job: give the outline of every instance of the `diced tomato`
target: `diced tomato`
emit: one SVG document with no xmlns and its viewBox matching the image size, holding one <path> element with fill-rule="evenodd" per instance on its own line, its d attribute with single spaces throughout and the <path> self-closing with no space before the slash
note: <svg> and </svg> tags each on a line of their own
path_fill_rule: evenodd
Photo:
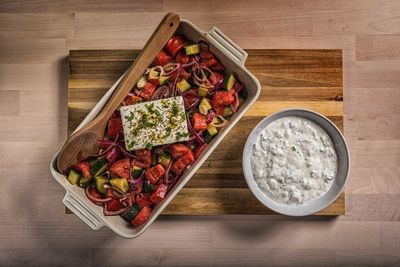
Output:
<svg viewBox="0 0 400 267">
<path fill-rule="evenodd" d="M 172 60 L 172 57 L 167 54 L 164 50 L 161 50 L 157 55 L 153 62 L 153 65 L 159 65 L 163 66 Z"/>
<path fill-rule="evenodd" d="M 139 96 L 148 101 L 149 100 L 150 100 L 156 88 L 156 86 L 150 83 L 146 83 L 142 91 Z"/>
<path fill-rule="evenodd" d="M 217 115 L 218 115 L 222 116 L 223 114 L 224 106 L 220 106 L 216 108 L 214 108 Z"/>
<path fill-rule="evenodd" d="M 144 207 L 136 216 L 131 222 L 131 224 L 136 225 L 134 226 L 139 226 L 143 224 L 148 218 L 150 216 L 151 212 L 152 211 L 150 207 Z"/>
<path fill-rule="evenodd" d="M 199 145 L 198 148 L 197 146 L 193 153 L 194 157 L 195 158 L 197 159 L 201 154 L 204 150 L 206 148 L 207 144 L 201 144 L 203 145 Z"/>
<path fill-rule="evenodd" d="M 220 74 L 222 73 L 216 71 L 215 73 L 214 71 L 214 76 L 210 76 L 210 81 L 213 86 L 214 84 L 214 86 L 218 84 L 223 83 L 224 78 L 223 74 Z"/>
<path fill-rule="evenodd" d="M 121 202 L 117 199 L 116 198 L 112 198 L 112 200 L 108 202 L 107 202 L 106 206 L 107 204 L 107 211 L 117 211 L 123 208 L 124 208 L 124 207 Z"/>
<path fill-rule="evenodd" d="M 160 164 L 158 164 L 146 170 L 145 175 L 145 176 L 147 179 L 151 184 L 155 184 L 158 180 L 159 179 L 165 174 L 165 170 L 163 166 Z"/>
<path fill-rule="evenodd" d="M 190 56 L 186 55 L 187 54 L 183 51 L 182 51 L 178 53 L 175 58 L 175 62 L 182 64 L 186 64 L 189 63 L 190 60 Z"/>
<path fill-rule="evenodd" d="M 156 86 L 157 88 L 160 84 L 159 79 L 149 79 L 148 82 Z"/>
<path fill-rule="evenodd" d="M 179 78 L 182 78 L 186 80 L 191 76 L 191 74 L 187 72 L 184 68 L 181 68 L 179 72 Z M 178 73 L 178 71 L 174 71 L 170 76 L 173 81 L 176 77 Z"/>
<path fill-rule="evenodd" d="M 201 64 L 207 67 L 210 67 L 218 63 L 218 62 L 215 56 L 211 51 L 207 50 L 202 50 L 200 53 L 200 60 Z"/>
<path fill-rule="evenodd" d="M 135 154 L 138 160 L 141 161 L 146 164 L 151 164 L 152 162 L 152 157 L 151 150 L 147 149 L 140 149 L 135 151 Z M 137 165 L 137 166 L 141 167 L 138 165 Z"/>
<path fill-rule="evenodd" d="M 90 168 L 90 166 L 88 162 L 79 162 L 74 164 L 74 169 L 75 169 L 81 172 L 84 178 L 85 177 L 91 177 Z"/>
<path fill-rule="evenodd" d="M 194 157 L 192 151 L 189 150 L 185 155 L 174 162 L 171 167 L 171 171 L 172 171 L 177 175 L 181 174 L 181 173 L 186 166 L 191 163 L 194 162 Z"/>
<path fill-rule="evenodd" d="M 190 151 L 189 147 L 186 146 L 186 145 L 179 143 L 177 143 L 172 145 L 170 151 L 173 158 L 177 158 L 182 156 L 186 154 L 189 150 Z"/>
<path fill-rule="evenodd" d="M 119 117 L 118 112 L 116 111 L 114 111 L 111 116 L 111 118 L 115 118 Z"/>
<path fill-rule="evenodd" d="M 145 169 L 149 167 L 150 165 L 150 163 L 145 163 L 141 161 L 137 160 L 134 159 L 132 163 L 132 165 L 134 165 L 143 169 Z"/>
<path fill-rule="evenodd" d="M 116 176 L 128 179 L 130 175 L 130 168 L 129 170 L 130 164 L 130 160 L 129 158 L 125 158 L 116 162 L 111 166 L 110 171 L 111 172 Z"/>
<path fill-rule="evenodd" d="M 215 109 L 221 106 L 225 106 L 229 105 L 233 103 L 235 99 L 232 92 L 231 91 L 227 92 L 225 91 L 217 91 L 213 96 L 212 101 L 212 105 L 214 109 Z M 234 91 L 233 89 L 232 91 Z"/>
<path fill-rule="evenodd" d="M 207 120 L 205 116 L 205 115 L 198 113 L 194 113 L 192 119 L 192 124 L 195 131 L 204 131 L 207 127 Z"/>
<path fill-rule="evenodd" d="M 132 191 L 129 192 L 132 203 L 132 205 L 136 203 L 136 197 L 135 199 L 136 192 Z"/>
<path fill-rule="evenodd" d="M 168 41 L 165 47 L 165 48 L 169 54 L 173 57 L 182 49 L 187 42 L 183 37 L 179 35 L 175 35 Z"/>
<path fill-rule="evenodd" d="M 151 206 L 152 205 L 152 201 L 150 199 L 150 194 L 144 193 L 146 194 L 141 194 L 137 197 L 136 202 L 139 206 L 141 209 L 147 206 Z"/>
<path fill-rule="evenodd" d="M 132 105 L 143 101 L 143 99 L 142 98 L 138 96 L 132 95 L 131 96 L 130 94 L 125 97 L 124 101 L 126 105 Z"/>
<path fill-rule="evenodd" d="M 212 66 L 211 65 L 211 70 L 216 71 L 224 71 L 225 69 L 225 68 L 221 63 L 217 61 L 217 63 Z"/>
<path fill-rule="evenodd" d="M 153 191 L 151 196 L 150 199 L 154 204 L 157 204 L 162 201 L 165 197 L 167 190 L 167 186 L 163 184 L 158 185 Z"/>
<path fill-rule="evenodd" d="M 107 135 L 110 139 L 114 139 L 118 136 L 116 135 L 122 135 L 123 133 L 122 123 L 121 118 L 111 118 L 108 122 Z"/>
<path fill-rule="evenodd" d="M 192 89 L 192 90 L 185 92 L 185 94 L 183 94 L 184 104 L 185 108 L 187 108 L 193 105 L 199 98 L 198 93 L 196 89 Z"/>
</svg>

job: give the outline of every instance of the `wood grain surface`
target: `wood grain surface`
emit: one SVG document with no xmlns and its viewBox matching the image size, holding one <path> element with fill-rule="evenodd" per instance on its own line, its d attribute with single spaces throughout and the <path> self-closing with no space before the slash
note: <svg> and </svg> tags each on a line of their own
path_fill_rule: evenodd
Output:
<svg viewBox="0 0 400 267">
<path fill-rule="evenodd" d="M 400 266 L 400 48 L 397 44 L 400 37 L 400 2 L 396 0 L 304 0 L 300 1 L 286 0 L 208 0 L 200 1 L 178 0 L 96 0 L 2 0 L 0 4 L 0 167 L 1 178 L 0 195 L 0 266 L 212 266 Z M 141 49 L 163 16 L 170 11 L 175 11 L 184 19 L 190 20 L 204 31 L 215 25 L 241 47 L 247 49 L 341 49 L 343 53 L 344 130 L 351 154 L 351 175 L 346 187 L 346 215 L 337 217 L 319 216 L 296 218 L 273 215 L 160 216 L 145 234 L 134 240 L 124 240 L 106 228 L 94 232 L 76 216 L 66 214 L 61 200 L 66 192 L 54 180 L 49 171 L 49 162 L 67 137 L 68 54 L 71 49 Z M 101 81 L 95 81 L 101 89 L 110 87 Z M 278 90 L 269 90 L 270 94 L 280 97 Z M 297 91 L 288 89 L 293 97 L 298 97 Z M 335 114 L 334 105 L 329 111 Z"/>
<path fill-rule="evenodd" d="M 299 107 L 312 109 L 327 116 L 343 131 L 343 105 L 342 50 L 277 50 L 248 50 L 249 57 L 244 65 L 259 79 L 262 89 L 260 96 L 255 104 L 226 137 L 189 182 L 166 208 L 162 214 L 175 215 L 207 215 L 230 214 L 277 214 L 265 207 L 252 195 L 245 182 L 242 169 L 242 150 L 248 135 L 258 122 L 267 115 L 284 108 Z M 68 110 L 68 128 L 69 134 L 73 131 L 108 89 L 124 72 L 138 54 L 139 50 L 71 50 L 69 57 Z M 325 209 L 317 213 L 317 215 L 345 215 L 345 196 L 343 192 L 334 203 Z"/>
</svg>

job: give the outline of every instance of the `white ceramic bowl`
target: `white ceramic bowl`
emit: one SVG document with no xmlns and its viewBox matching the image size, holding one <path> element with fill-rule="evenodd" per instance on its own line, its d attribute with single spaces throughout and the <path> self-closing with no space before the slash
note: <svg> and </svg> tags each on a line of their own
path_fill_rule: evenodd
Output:
<svg viewBox="0 0 400 267">
<path fill-rule="evenodd" d="M 250 134 L 246 142 L 243 153 L 243 168 L 246 181 L 249 187 L 258 200 L 270 209 L 282 214 L 292 216 L 304 216 L 313 214 L 327 207 L 337 199 L 344 187 L 349 173 L 350 163 L 349 151 L 345 140 L 339 129 L 326 117 L 310 110 L 302 109 L 286 109 L 269 116 L 260 121 Z M 338 167 L 337 174 L 331 187 L 321 198 L 298 205 L 286 205 L 275 201 L 261 191 L 254 179 L 250 162 L 254 143 L 262 130 L 266 128 L 269 124 L 278 119 L 286 116 L 295 116 L 305 118 L 314 122 L 324 129 L 331 138 L 338 157 Z"/>
<path fill-rule="evenodd" d="M 133 238 L 137 237 L 145 231 L 179 192 L 213 151 L 226 135 L 252 105 L 256 100 L 260 93 L 261 87 L 258 81 L 244 66 L 248 54 L 214 26 L 206 32 L 203 32 L 190 22 L 182 19 L 176 32 L 194 41 L 205 40 L 209 42 L 211 51 L 216 55 L 228 71 L 234 72 L 242 83 L 245 85 L 246 100 L 237 112 L 230 118 L 229 123 L 209 144 L 206 149 L 191 167 L 181 178 L 164 200 L 155 207 L 148 220 L 142 225 L 138 227 L 131 227 L 119 216 L 104 216 L 102 208 L 90 202 L 86 197 L 84 191 L 79 187 L 70 185 L 64 175 L 58 172 L 56 165 L 58 153 L 54 156 L 50 165 L 50 170 L 53 176 L 58 183 L 65 188 L 66 192 L 63 203 L 83 221 L 94 230 L 97 230 L 104 226 L 106 226 L 119 235 L 126 238 Z M 78 127 L 77 129 L 82 127 L 95 118 L 105 105 L 122 78 L 122 76 L 107 92 L 100 100 Z"/>
</svg>

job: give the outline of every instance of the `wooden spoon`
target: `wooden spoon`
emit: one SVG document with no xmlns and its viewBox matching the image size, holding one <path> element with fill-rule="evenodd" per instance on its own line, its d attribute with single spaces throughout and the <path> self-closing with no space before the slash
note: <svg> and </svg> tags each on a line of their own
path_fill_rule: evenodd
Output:
<svg viewBox="0 0 400 267">
<path fill-rule="evenodd" d="M 107 122 L 113 113 L 138 81 L 148 67 L 152 62 L 158 53 L 172 36 L 179 25 L 180 19 L 178 15 L 174 13 L 168 13 L 160 23 L 136 59 L 128 70 L 125 76 L 112 96 L 98 116 L 82 128 L 70 136 L 65 143 L 59 154 L 57 165 L 59 171 L 63 173 L 71 166 L 75 163 L 91 155 L 96 154 L 99 150 L 99 144 L 98 140 L 103 138 Z"/>
</svg>

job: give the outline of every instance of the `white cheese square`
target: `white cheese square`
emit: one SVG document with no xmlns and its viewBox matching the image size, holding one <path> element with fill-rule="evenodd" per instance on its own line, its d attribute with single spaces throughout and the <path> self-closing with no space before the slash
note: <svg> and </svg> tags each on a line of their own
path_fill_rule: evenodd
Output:
<svg viewBox="0 0 400 267">
<path fill-rule="evenodd" d="M 131 151 L 143 148 L 150 148 L 155 146 L 190 140 L 189 136 L 183 99 L 180 95 L 179 97 L 174 97 L 140 103 L 128 106 L 122 106 L 120 109 L 123 127 L 126 148 Z"/>
</svg>

